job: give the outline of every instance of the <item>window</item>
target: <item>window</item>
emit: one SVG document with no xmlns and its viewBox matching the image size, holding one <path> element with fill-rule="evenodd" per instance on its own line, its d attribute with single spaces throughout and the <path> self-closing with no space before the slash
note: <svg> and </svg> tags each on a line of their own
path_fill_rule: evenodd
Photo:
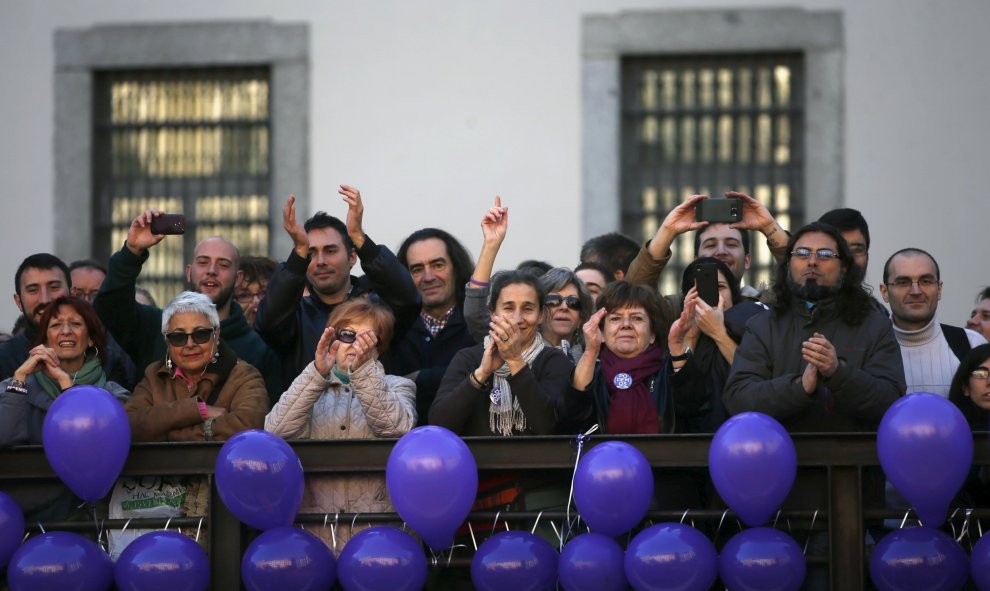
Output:
<svg viewBox="0 0 990 591">
<path fill-rule="evenodd" d="M 694 193 L 720 196 L 726 190 L 736 190 L 756 196 L 787 229 L 803 224 L 803 211 L 801 151 L 803 62 L 801 54 L 777 54 L 657 57 L 629 57 L 622 60 L 622 231 L 642 243 L 651 238 L 669 210 Z M 672 249 L 675 255 L 661 279 L 661 293 L 678 293 L 682 271 L 694 257 L 694 232 L 681 235 Z M 758 236 L 751 236 L 752 265 L 743 281 L 753 286 L 770 285 L 774 262 L 767 246 Z"/>
<path fill-rule="evenodd" d="M 671 208 L 691 194 L 718 194 L 730 188 L 750 193 L 768 207 L 786 229 L 793 229 L 827 210 L 843 206 L 843 47 L 842 14 L 834 11 L 809 11 L 791 8 L 770 9 L 637 11 L 585 16 L 582 25 L 583 164 L 582 169 L 582 240 L 617 229 L 645 243 Z M 676 243 L 671 268 L 661 276 L 663 293 L 679 293 L 680 272 L 693 255 L 693 235 L 685 235 Z M 751 235 L 753 264 L 745 282 L 758 287 L 769 280 L 772 261 L 761 235 Z"/>
<path fill-rule="evenodd" d="M 309 36 L 306 24 L 276 24 L 270 21 L 215 22 L 109 25 L 55 32 L 55 116 L 55 252 L 67 261 L 91 257 L 103 260 L 122 246 L 129 221 L 149 206 L 187 216 L 187 233 L 181 240 L 174 236 L 155 248 L 137 283 L 150 286 L 163 306 L 182 286 L 184 267 L 197 240 L 218 233 L 232 240 L 243 253 L 283 257 L 293 246 L 280 224 L 284 197 L 295 192 L 299 210 L 308 211 Z"/>
<path fill-rule="evenodd" d="M 142 272 L 140 284 L 150 290 L 158 302 L 166 302 L 183 289 L 183 270 L 197 242 L 210 235 L 222 235 L 237 245 L 243 255 L 269 255 L 268 221 L 270 181 L 269 137 L 269 70 L 265 67 L 187 69 L 183 70 L 107 71 L 94 73 L 94 254 L 103 261 L 122 246 L 132 219 L 149 208 L 186 215 L 186 235 L 169 238 L 154 248 Z"/>
</svg>

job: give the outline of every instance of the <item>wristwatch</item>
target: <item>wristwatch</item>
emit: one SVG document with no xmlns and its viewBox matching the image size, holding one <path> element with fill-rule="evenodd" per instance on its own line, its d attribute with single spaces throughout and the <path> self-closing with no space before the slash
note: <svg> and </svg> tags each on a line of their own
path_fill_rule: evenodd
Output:
<svg viewBox="0 0 990 591">
<path fill-rule="evenodd" d="M 670 357 L 671 361 L 684 361 L 688 359 L 692 355 L 692 351 L 690 347 L 686 347 L 684 353 L 677 355 L 671 355 Z"/>
<path fill-rule="evenodd" d="M 204 436 L 207 441 L 213 441 L 213 428 L 214 418 L 208 418 L 203 425 L 203 432 Z"/>
</svg>

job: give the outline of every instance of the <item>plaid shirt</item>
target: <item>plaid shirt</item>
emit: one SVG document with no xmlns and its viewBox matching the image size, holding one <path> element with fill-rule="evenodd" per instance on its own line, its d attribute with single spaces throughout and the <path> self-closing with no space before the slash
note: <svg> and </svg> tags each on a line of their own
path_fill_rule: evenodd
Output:
<svg viewBox="0 0 990 591">
<path fill-rule="evenodd" d="M 443 330 L 451 316 L 456 306 L 453 306 L 439 318 L 435 318 L 425 312 L 421 312 L 421 316 L 434 339 L 442 329 Z"/>
</svg>

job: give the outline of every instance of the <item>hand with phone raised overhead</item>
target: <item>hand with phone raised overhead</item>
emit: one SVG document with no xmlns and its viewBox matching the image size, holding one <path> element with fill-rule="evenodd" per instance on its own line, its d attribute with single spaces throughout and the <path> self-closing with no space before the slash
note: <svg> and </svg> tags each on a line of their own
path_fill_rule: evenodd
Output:
<svg viewBox="0 0 990 591">
<path fill-rule="evenodd" d="M 771 249 L 784 246 L 789 239 L 789 235 L 777 222 L 773 216 L 761 202 L 753 197 L 739 192 L 730 191 L 725 193 L 726 197 L 740 200 L 742 207 L 742 219 L 738 222 L 731 224 L 732 228 L 743 230 L 749 229 L 759 231 L 766 237 L 768 245 Z M 774 252 L 775 258 L 778 253 Z"/>
<path fill-rule="evenodd" d="M 152 231 L 152 223 L 155 218 L 164 214 L 164 212 L 157 210 L 147 210 L 133 219 L 128 230 L 125 245 L 132 253 L 138 256 L 142 256 L 148 249 L 162 241 L 166 236 L 163 234 L 157 234 Z"/>
</svg>

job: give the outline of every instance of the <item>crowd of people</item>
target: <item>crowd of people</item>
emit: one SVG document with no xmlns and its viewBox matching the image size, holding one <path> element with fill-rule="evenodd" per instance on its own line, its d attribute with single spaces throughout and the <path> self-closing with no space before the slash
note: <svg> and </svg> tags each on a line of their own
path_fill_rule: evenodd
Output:
<svg viewBox="0 0 990 591">
<path fill-rule="evenodd" d="M 283 227 L 294 245 L 284 262 L 240 255 L 237 246 L 219 235 L 199 241 L 185 270 L 188 288 L 161 309 L 138 284 L 150 251 L 167 238 L 150 230 L 159 211 L 145 211 L 131 222 L 125 242 L 105 266 L 93 261 L 65 262 L 45 252 L 27 257 L 16 271 L 14 300 L 22 314 L 21 327 L 0 349 L 0 445 L 41 444 L 43 415 L 62 391 L 79 383 L 101 386 L 125 403 L 135 441 L 221 441 L 244 429 L 266 429 L 287 439 L 396 438 L 418 425 L 441 425 L 463 436 L 523 436 L 581 432 L 594 425 L 608 434 L 713 433 L 729 416 L 750 410 L 769 414 L 791 431 L 874 431 L 887 408 L 907 392 L 934 392 L 957 404 L 974 429 L 986 430 L 990 402 L 990 287 L 982 291 L 966 328 L 943 324 L 935 317 L 943 286 L 937 261 L 926 251 L 908 245 L 886 259 L 877 298 L 864 280 L 870 253 L 869 228 L 859 211 L 837 209 L 800 228 L 785 230 L 759 201 L 743 193 L 725 193 L 741 203 L 741 219 L 734 223 L 708 222 L 698 217 L 696 206 L 708 196 L 692 196 L 671 210 L 645 246 L 615 232 L 587 241 L 574 269 L 531 259 L 513 269 L 495 270 L 498 251 L 509 235 L 509 210 L 499 199 L 480 216 L 481 246 L 477 260 L 447 230 L 424 227 L 401 241 L 396 253 L 371 239 L 363 227 L 364 202 L 357 188 L 341 185 L 344 220 L 320 211 L 300 224 L 292 195 L 283 209 Z M 321 476 L 308 479 L 303 512 L 329 513 L 391 510 L 382 477 L 362 475 L 343 478 Z M 755 233 L 761 234 L 777 264 L 772 286 L 762 291 L 742 283 Z M 657 287 L 680 234 L 694 233 L 694 261 L 684 272 L 679 293 L 662 294 Z M 554 492 L 526 509 L 557 507 L 567 483 L 549 483 Z M 29 515 L 54 515 L 52 496 L 33 496 Z M 700 273 L 713 267 L 717 290 L 713 300 L 701 292 Z M 510 505 L 500 478 L 480 485 L 498 489 L 498 498 Z M 514 483 L 519 496 L 548 483 Z M 358 260 L 365 275 L 351 275 Z"/>
</svg>

